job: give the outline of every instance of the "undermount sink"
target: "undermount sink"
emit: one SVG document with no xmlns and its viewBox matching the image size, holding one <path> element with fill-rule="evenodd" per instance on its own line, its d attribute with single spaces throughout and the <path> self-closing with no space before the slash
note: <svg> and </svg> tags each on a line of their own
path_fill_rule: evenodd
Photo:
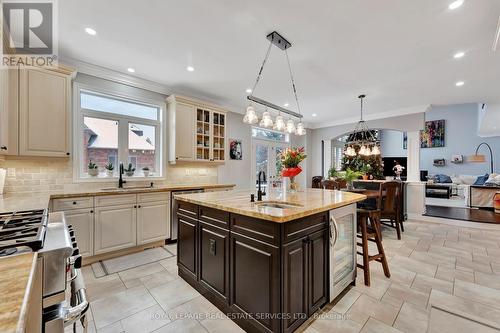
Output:
<svg viewBox="0 0 500 333">
<path fill-rule="evenodd" d="M 303 205 L 293 203 L 278 201 L 261 201 L 263 202 L 259 202 L 255 203 L 260 207 L 264 207 L 282 209 L 291 209 L 296 208 L 303 207 Z"/>
</svg>

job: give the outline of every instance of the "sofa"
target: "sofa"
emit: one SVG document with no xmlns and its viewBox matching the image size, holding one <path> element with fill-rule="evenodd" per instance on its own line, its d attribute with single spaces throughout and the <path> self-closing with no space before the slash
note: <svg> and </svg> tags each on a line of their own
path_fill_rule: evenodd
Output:
<svg viewBox="0 0 500 333">
<path fill-rule="evenodd" d="M 493 207 L 493 196 L 500 187 L 500 175 L 495 173 L 488 175 L 454 175 L 450 176 L 442 175 L 437 175 L 429 177 L 437 185 L 451 187 L 451 195 L 463 198 L 465 205 L 472 207 L 489 208 Z"/>
</svg>

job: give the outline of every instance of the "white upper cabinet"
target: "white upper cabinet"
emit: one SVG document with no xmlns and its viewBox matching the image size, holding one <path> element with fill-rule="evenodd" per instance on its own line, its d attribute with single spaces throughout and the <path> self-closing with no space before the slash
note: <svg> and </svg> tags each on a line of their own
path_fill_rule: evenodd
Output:
<svg viewBox="0 0 500 333">
<path fill-rule="evenodd" d="M 18 70 L 12 69 L 2 69 L 0 72 L 0 155 L 18 155 L 18 83 L 19 75 Z"/>
<path fill-rule="evenodd" d="M 62 157 L 70 155 L 70 147 L 71 137 L 70 130 L 71 84 L 72 70 L 22 69 L 20 73 L 19 82 L 19 154 L 29 156 L 43 156 Z"/>
<path fill-rule="evenodd" d="M 51 69 L 31 68 L 0 70 L 0 154 L 7 155 L 65 157 L 70 155 L 71 129 L 71 81 L 76 71 L 70 68 L 61 66 Z"/>
<path fill-rule="evenodd" d="M 167 100 L 169 116 L 169 131 L 170 135 L 169 156 L 169 161 L 173 163 L 185 161 L 194 162 L 217 163 L 224 163 L 226 154 L 226 126 L 227 112 L 215 106 L 207 104 L 203 102 L 172 95 Z"/>
</svg>

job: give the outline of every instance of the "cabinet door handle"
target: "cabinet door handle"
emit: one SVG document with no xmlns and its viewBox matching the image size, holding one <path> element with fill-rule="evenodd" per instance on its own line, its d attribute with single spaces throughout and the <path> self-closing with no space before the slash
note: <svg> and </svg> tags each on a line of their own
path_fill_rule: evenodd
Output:
<svg viewBox="0 0 500 333">
<path fill-rule="evenodd" d="M 71 154 L 68 152 L 65 154 L 68 156 Z"/>
<path fill-rule="evenodd" d="M 138 205 L 138 208 L 141 208 L 141 205 Z"/>
<path fill-rule="evenodd" d="M 94 213 L 94 210 L 90 210 L 90 213 Z"/>
<path fill-rule="evenodd" d="M 73 201 L 72 204 L 75 205 L 78 203 L 75 201 Z"/>
<path fill-rule="evenodd" d="M 337 243 L 338 237 L 338 225 L 335 218 L 332 216 L 330 220 L 330 242 L 331 246 L 333 246 Z"/>
<path fill-rule="evenodd" d="M 137 208 L 137 205 L 134 205 L 133 208 Z"/>
<path fill-rule="evenodd" d="M 7 146 L 4 146 L 4 145 L 0 147 L 1 150 L 7 150 Z"/>
</svg>

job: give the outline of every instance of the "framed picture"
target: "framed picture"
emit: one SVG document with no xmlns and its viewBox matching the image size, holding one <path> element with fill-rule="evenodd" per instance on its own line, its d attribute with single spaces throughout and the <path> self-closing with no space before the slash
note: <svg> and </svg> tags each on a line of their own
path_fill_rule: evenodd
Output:
<svg viewBox="0 0 500 333">
<path fill-rule="evenodd" d="M 421 148 L 428 148 L 445 147 L 445 120 L 435 120 L 433 121 L 429 121 L 425 122 L 424 130 L 420 131 L 420 144 Z"/>
<path fill-rule="evenodd" d="M 233 160 L 242 160 L 242 141 L 239 139 L 229 139 L 229 151 L 230 159 Z"/>
<path fill-rule="evenodd" d="M 403 149 L 407 149 L 408 140 L 407 136 L 407 132 L 403 132 Z"/>
</svg>

